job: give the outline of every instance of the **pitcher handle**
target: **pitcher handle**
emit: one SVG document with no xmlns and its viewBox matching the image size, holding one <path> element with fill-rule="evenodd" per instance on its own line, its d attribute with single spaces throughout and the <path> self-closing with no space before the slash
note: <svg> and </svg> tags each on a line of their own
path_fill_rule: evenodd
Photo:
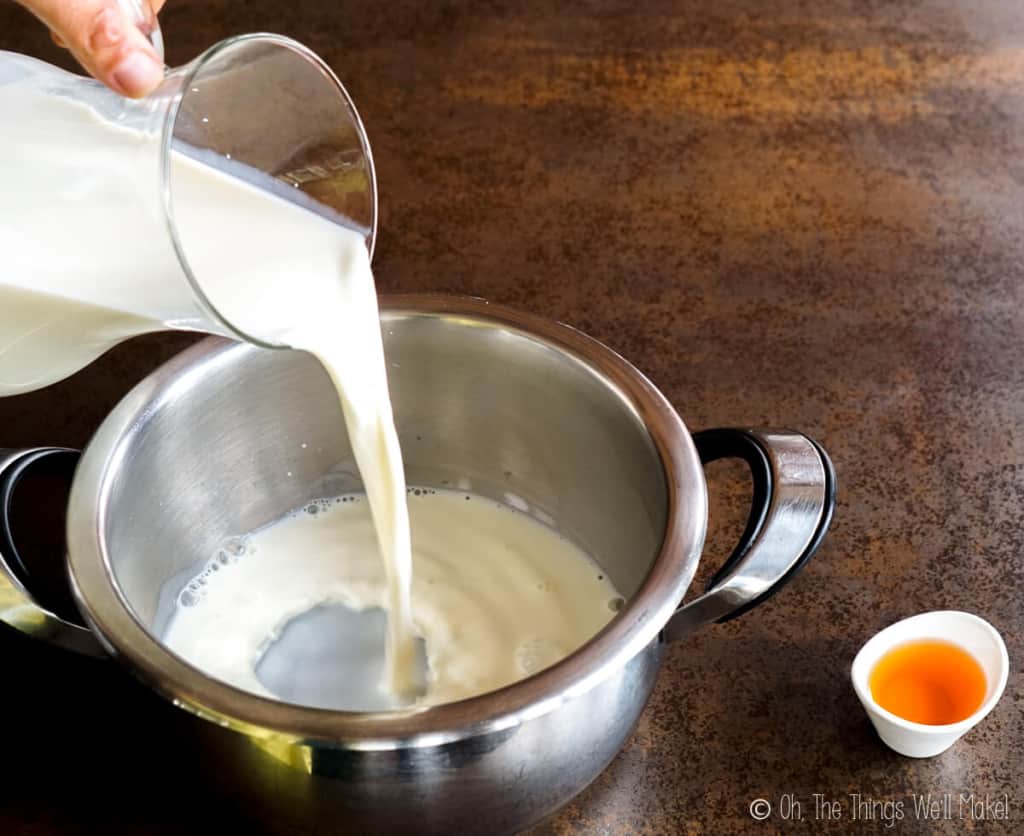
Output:
<svg viewBox="0 0 1024 836">
<path fill-rule="evenodd" d="M 83 625 L 73 603 L 64 564 L 59 567 L 57 580 L 50 586 L 40 580 L 42 554 L 26 551 L 23 527 L 18 524 L 19 487 L 23 492 L 36 479 L 44 478 L 69 487 L 80 453 L 75 449 L 53 447 L 0 450 L 0 621 L 28 635 L 86 655 L 103 657 L 107 655 L 93 632 Z M 52 522 L 54 529 L 39 533 L 46 534 L 59 551 L 50 557 L 63 563 L 65 506 L 63 502 L 51 510 L 58 518 Z M 37 508 L 33 510 L 50 512 L 50 508 Z"/>
<path fill-rule="evenodd" d="M 819 547 L 832 519 L 836 500 L 836 474 L 830 458 L 820 445 L 801 433 L 785 430 L 724 428 L 695 433 L 693 437 L 703 465 L 728 456 L 743 459 L 750 468 L 754 486 L 752 508 L 739 544 L 710 582 L 704 594 L 680 607 L 667 623 L 664 633 L 668 640 L 680 639 L 704 624 L 734 619 L 768 599 L 797 574 Z"/>
</svg>

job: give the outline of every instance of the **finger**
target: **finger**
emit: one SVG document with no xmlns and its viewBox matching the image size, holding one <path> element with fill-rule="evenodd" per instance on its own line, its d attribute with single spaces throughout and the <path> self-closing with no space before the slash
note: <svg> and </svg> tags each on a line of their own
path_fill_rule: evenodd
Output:
<svg viewBox="0 0 1024 836">
<path fill-rule="evenodd" d="M 116 0 L 31 0 L 30 10 L 50 27 L 57 39 L 64 42 L 76 58 L 89 73 L 123 95 L 136 98 L 151 92 L 163 79 L 163 66 L 153 48 L 131 19 L 124 13 Z"/>
<path fill-rule="evenodd" d="M 149 0 L 149 6 L 154 19 L 165 4 L 165 0 Z M 51 30 L 50 35 L 55 44 L 60 47 L 66 49 L 67 45 L 58 33 Z M 147 34 L 147 39 L 152 43 L 151 39 Z"/>
</svg>

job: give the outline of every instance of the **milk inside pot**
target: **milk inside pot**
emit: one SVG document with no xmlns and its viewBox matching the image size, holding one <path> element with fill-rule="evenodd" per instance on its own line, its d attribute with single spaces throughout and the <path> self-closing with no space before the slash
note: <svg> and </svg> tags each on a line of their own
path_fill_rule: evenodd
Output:
<svg viewBox="0 0 1024 836">
<path fill-rule="evenodd" d="M 154 628 L 169 648 L 206 673 L 249 692 L 310 706 L 348 710 L 388 710 L 405 704 L 380 684 L 382 678 L 389 593 L 387 579 L 377 552 L 373 523 L 363 494 L 353 494 L 313 501 L 258 531 L 233 540 L 203 564 L 166 581 Z M 497 690 L 558 662 L 602 630 L 623 601 L 605 572 L 572 542 L 523 511 L 477 494 L 415 486 L 408 491 L 413 563 L 412 610 L 426 680 L 416 705 L 442 704 Z"/>
</svg>

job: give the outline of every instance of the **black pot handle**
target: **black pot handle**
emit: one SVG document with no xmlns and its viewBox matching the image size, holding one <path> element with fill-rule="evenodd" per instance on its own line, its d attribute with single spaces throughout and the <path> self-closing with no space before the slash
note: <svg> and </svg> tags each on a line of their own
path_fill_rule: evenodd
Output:
<svg viewBox="0 0 1024 836">
<path fill-rule="evenodd" d="M 91 656 L 107 656 L 97 638 L 86 626 L 74 603 L 66 571 L 65 520 L 68 494 L 79 456 L 79 451 L 65 448 L 46 447 L 18 450 L 0 449 L 0 621 L 30 636 Z"/>
<path fill-rule="evenodd" d="M 692 436 L 703 464 L 731 456 L 745 460 L 751 471 L 754 489 L 750 515 L 739 544 L 709 583 L 704 594 L 679 608 L 667 624 L 664 635 L 671 640 L 681 638 L 710 621 L 721 623 L 735 618 L 768 599 L 793 578 L 818 549 L 832 520 L 836 499 L 836 475 L 831 461 L 821 445 L 801 433 L 785 430 L 723 429 L 704 430 Z"/>
</svg>

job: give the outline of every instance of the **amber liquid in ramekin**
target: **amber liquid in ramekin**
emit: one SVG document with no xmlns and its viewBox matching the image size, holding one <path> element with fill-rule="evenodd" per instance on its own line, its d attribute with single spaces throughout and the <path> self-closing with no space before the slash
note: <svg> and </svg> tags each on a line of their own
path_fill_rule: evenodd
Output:
<svg viewBox="0 0 1024 836">
<path fill-rule="evenodd" d="M 932 725 L 944 725 L 958 722 L 971 716 L 983 703 L 987 688 L 986 678 L 982 667 L 972 655 L 954 643 L 928 639 L 908 642 L 891 649 L 876 664 L 869 675 L 869 685 L 873 699 L 884 709 L 911 722 Z"/>
</svg>

